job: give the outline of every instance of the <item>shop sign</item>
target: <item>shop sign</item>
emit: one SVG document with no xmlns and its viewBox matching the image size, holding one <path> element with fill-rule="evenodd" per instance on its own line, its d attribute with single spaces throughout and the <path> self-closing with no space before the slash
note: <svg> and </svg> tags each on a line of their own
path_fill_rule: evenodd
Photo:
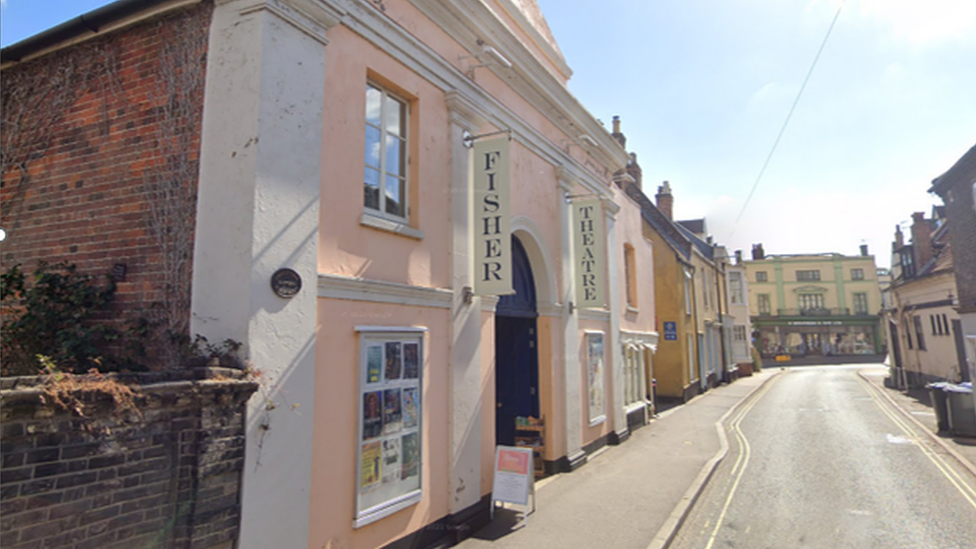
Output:
<svg viewBox="0 0 976 549">
<path fill-rule="evenodd" d="M 492 500 L 527 506 L 530 494 L 534 489 L 533 449 L 529 448 L 502 446 L 497 446 L 494 468 L 494 476 L 492 494 Z"/>
<path fill-rule="evenodd" d="M 842 321 L 788 321 L 787 326 L 834 326 L 843 325 Z"/>
<path fill-rule="evenodd" d="M 573 229 L 577 308 L 602 308 L 606 304 L 605 291 L 606 286 L 605 241 L 602 208 L 599 198 L 578 201 L 573 203 Z"/>
<path fill-rule="evenodd" d="M 478 295 L 501 295 L 513 293 L 512 260 L 509 197 L 510 170 L 509 165 L 509 137 L 476 141 L 473 146 L 474 188 L 475 276 L 474 293 Z"/>
<path fill-rule="evenodd" d="M 664 324 L 664 339 L 667 341 L 677 341 L 678 338 L 677 333 L 677 329 L 676 322 L 670 322 L 666 321 Z"/>
</svg>

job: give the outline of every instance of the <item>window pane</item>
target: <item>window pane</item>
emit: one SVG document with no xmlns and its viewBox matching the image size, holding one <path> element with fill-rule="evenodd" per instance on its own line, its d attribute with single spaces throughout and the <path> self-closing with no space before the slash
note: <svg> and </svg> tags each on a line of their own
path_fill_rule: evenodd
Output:
<svg viewBox="0 0 976 549">
<path fill-rule="evenodd" d="M 396 175 L 401 177 L 405 176 L 405 142 L 395 136 L 387 135 L 386 140 L 386 164 L 385 168 L 387 173 Z"/>
<path fill-rule="evenodd" d="M 380 167 L 380 129 L 368 125 L 366 126 L 365 147 L 365 164 L 371 166 L 378 168 Z"/>
<path fill-rule="evenodd" d="M 387 213 L 403 217 L 405 217 L 403 209 L 402 199 L 403 195 L 403 181 L 396 177 L 388 175 L 386 176 L 385 201 L 385 209 Z"/>
<path fill-rule="evenodd" d="M 378 126 L 381 126 L 381 102 L 382 94 L 380 90 L 372 86 L 368 86 L 366 96 L 366 119 L 368 123 Z"/>
<path fill-rule="evenodd" d="M 366 166 L 364 173 L 364 190 L 365 194 L 364 199 L 364 205 L 368 208 L 379 209 L 379 190 L 380 176 L 378 171 Z"/>
<path fill-rule="evenodd" d="M 385 127 L 387 132 L 401 136 L 406 136 L 405 128 L 406 118 L 406 104 L 391 97 L 387 96 L 386 101 L 386 123 Z"/>
</svg>

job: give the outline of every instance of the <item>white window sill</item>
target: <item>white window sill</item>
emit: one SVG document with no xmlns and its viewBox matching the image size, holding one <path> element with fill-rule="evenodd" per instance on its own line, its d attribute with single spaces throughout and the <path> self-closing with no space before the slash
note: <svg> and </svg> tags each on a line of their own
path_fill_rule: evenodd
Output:
<svg viewBox="0 0 976 549">
<path fill-rule="evenodd" d="M 375 215 L 369 212 L 364 212 L 361 216 L 360 223 L 362 225 L 419 240 L 424 239 L 424 234 L 422 231 L 415 229 L 404 223 Z"/>
<path fill-rule="evenodd" d="M 422 497 L 422 492 L 418 490 L 381 506 L 366 510 L 357 517 L 353 522 L 353 528 L 359 528 L 365 526 L 409 507 L 421 501 Z"/>
<path fill-rule="evenodd" d="M 603 423 L 607 420 L 606 415 L 602 415 L 594 419 L 590 420 L 589 424 L 590 428 Z"/>
<path fill-rule="evenodd" d="M 637 308 L 629 305 L 627 307 L 627 312 L 630 313 L 638 313 L 641 311 Z"/>
</svg>

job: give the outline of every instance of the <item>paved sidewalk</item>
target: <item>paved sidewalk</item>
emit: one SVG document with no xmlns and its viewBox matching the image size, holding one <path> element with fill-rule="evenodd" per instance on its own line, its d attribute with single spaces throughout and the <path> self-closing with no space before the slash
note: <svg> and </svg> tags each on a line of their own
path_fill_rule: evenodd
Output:
<svg viewBox="0 0 976 549">
<path fill-rule="evenodd" d="M 882 393 L 908 417 L 916 423 L 921 425 L 934 441 L 944 448 L 976 476 L 976 439 L 950 436 L 938 434 L 937 420 L 931 404 L 927 389 L 919 389 L 906 393 L 900 390 L 884 387 L 884 380 L 888 373 L 887 367 L 876 367 L 859 371 L 862 377 L 880 389 Z"/>
<path fill-rule="evenodd" d="M 535 512 L 523 524 L 520 513 L 502 508 L 496 511 L 495 521 L 457 546 L 464 549 L 495 548 L 583 547 L 587 548 L 646 549 L 662 528 L 667 525 L 663 533 L 669 535 L 681 510 L 689 504 L 726 449 L 715 425 L 729 410 L 778 373 L 778 369 L 760 373 L 712 390 L 682 406 L 670 410 L 647 426 L 635 431 L 627 442 L 599 453 L 577 471 L 543 480 L 537 485 L 538 501 Z"/>
</svg>

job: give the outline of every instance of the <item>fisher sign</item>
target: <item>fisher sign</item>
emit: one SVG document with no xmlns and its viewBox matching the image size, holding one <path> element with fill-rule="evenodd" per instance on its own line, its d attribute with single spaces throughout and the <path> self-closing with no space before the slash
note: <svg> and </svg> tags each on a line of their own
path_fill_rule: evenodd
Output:
<svg viewBox="0 0 976 549">
<path fill-rule="evenodd" d="M 573 203 L 573 223 L 575 274 L 577 306 L 581 308 L 602 308 L 606 303 L 605 290 L 606 286 L 605 241 L 601 201 L 597 199 L 581 200 Z"/>
<path fill-rule="evenodd" d="M 475 277 L 474 293 L 478 295 L 503 295 L 512 293 L 512 261 L 509 201 L 509 139 L 505 137 L 496 139 L 475 142 L 473 148 L 474 187 Z"/>
</svg>

